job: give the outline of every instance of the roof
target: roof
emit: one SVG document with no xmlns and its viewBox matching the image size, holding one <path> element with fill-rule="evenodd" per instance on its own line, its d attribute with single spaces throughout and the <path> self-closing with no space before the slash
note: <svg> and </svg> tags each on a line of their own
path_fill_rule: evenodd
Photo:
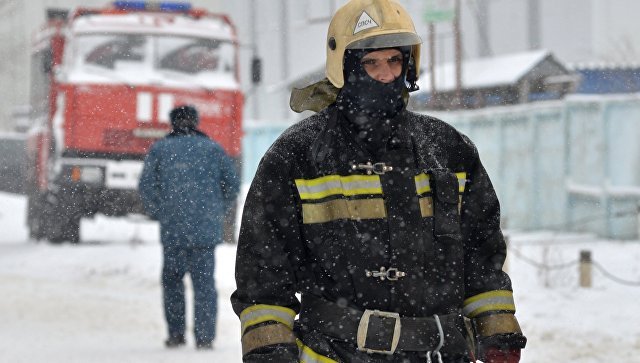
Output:
<svg viewBox="0 0 640 363">
<path fill-rule="evenodd" d="M 536 51 L 522 52 L 487 58 L 482 58 L 463 61 L 462 68 L 462 84 L 464 89 L 472 89 L 496 87 L 515 84 L 530 71 L 539 64 L 548 58 L 552 56 L 550 51 L 546 50 L 538 50 Z M 456 88 L 455 64 L 452 62 L 436 66 L 435 72 L 436 76 L 436 89 L 441 92 L 452 91 Z M 418 81 L 421 91 L 430 92 L 430 75 L 426 67 L 422 67 L 422 73 Z"/>
<path fill-rule="evenodd" d="M 567 68 L 571 70 L 576 71 L 592 70 L 596 71 L 605 70 L 620 70 L 633 69 L 637 70 L 640 69 L 640 62 L 590 62 L 572 63 L 567 65 Z"/>
<path fill-rule="evenodd" d="M 463 61 L 463 88 L 468 89 L 487 88 L 514 85 L 536 67 L 549 58 L 563 69 L 565 69 L 564 65 L 554 59 L 552 53 L 548 50 L 538 50 L 477 59 Z M 270 91 L 293 87 L 302 88 L 325 77 L 324 64 L 311 69 L 307 72 L 295 76 L 271 86 Z M 452 62 L 436 66 L 436 87 L 440 92 L 455 91 L 455 64 Z M 422 73 L 419 78 L 418 83 L 421 92 L 430 92 L 430 76 L 426 67 L 422 67 Z M 426 62 L 423 57 L 423 64 Z"/>
<path fill-rule="evenodd" d="M 72 24 L 73 33 L 134 33 L 159 34 L 233 40 L 234 36 L 232 28 L 221 20 L 216 18 L 208 18 L 194 19 L 182 14 L 166 13 L 131 13 L 127 14 L 99 14 L 83 16 L 75 19 Z"/>
</svg>

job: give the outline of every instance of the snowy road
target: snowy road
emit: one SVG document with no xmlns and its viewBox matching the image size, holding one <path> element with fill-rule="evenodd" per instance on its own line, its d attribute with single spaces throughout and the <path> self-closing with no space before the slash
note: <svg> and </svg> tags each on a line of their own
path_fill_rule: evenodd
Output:
<svg viewBox="0 0 640 363">
<path fill-rule="evenodd" d="M 0 192 L 0 347 L 0 362 L 240 362 L 239 324 L 229 305 L 229 296 L 234 289 L 233 272 L 235 250 L 226 244 L 217 250 L 217 277 L 220 309 L 217 340 L 213 352 L 195 351 L 191 335 L 186 348 L 169 351 L 161 346 L 165 335 L 161 309 L 159 279 L 161 252 L 157 237 L 157 226 L 153 223 L 101 218 L 82 222 L 82 238 L 87 242 L 77 246 L 38 243 L 28 240 L 24 224 L 24 199 Z M 529 340 L 528 348 L 523 352 L 523 363 L 554 362 L 615 363 L 640 362 L 640 320 L 637 313 L 640 299 L 640 286 L 628 286 L 616 283 L 594 268 L 594 286 L 590 289 L 577 288 L 577 265 L 545 271 L 535 267 L 517 256 L 559 267 L 577 259 L 580 249 L 590 249 L 596 261 L 616 276 L 640 282 L 640 243 L 600 241 L 579 236 L 558 236 L 540 233 L 536 234 L 514 234 L 509 267 L 516 289 L 517 315 Z M 555 247 L 543 247 L 553 242 Z"/>
</svg>

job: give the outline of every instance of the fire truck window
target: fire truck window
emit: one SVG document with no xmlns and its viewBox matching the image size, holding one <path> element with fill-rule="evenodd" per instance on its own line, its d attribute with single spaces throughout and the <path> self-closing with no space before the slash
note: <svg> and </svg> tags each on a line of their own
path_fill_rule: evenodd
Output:
<svg viewBox="0 0 640 363">
<path fill-rule="evenodd" d="M 230 43 L 209 39 L 198 39 L 171 37 L 163 37 L 159 39 L 158 50 L 164 53 L 160 54 L 158 68 L 190 74 L 195 74 L 208 71 L 219 72 L 233 72 L 233 48 Z"/>
<path fill-rule="evenodd" d="M 93 40 L 90 48 L 85 57 L 85 63 L 96 65 L 106 68 L 115 69 L 117 61 L 140 62 L 144 61 L 146 37 L 141 35 L 118 35 L 114 36 L 92 36 Z"/>
</svg>

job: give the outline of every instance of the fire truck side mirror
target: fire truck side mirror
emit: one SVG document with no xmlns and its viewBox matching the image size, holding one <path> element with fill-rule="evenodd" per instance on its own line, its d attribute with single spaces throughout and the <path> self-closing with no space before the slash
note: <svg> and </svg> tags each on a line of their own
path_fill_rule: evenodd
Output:
<svg viewBox="0 0 640 363">
<path fill-rule="evenodd" d="M 261 82 L 262 74 L 262 62 L 260 58 L 255 56 L 254 56 L 252 60 L 251 66 L 252 78 L 252 83 L 256 85 L 260 83 Z"/>
<path fill-rule="evenodd" d="M 52 71 L 53 67 L 53 54 L 51 49 L 46 49 L 44 52 L 42 60 L 42 65 L 44 73 L 48 74 Z"/>
<path fill-rule="evenodd" d="M 53 8 L 49 8 L 47 9 L 46 10 L 46 14 L 48 21 L 57 20 L 65 21 L 67 18 L 69 14 L 69 10 L 67 9 Z"/>
</svg>

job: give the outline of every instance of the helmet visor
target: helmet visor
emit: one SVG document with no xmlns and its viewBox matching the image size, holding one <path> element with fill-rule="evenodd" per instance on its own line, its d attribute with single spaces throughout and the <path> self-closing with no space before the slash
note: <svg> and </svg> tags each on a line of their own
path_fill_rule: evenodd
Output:
<svg viewBox="0 0 640 363">
<path fill-rule="evenodd" d="M 388 48 L 404 46 L 410 46 L 423 43 L 420 37 L 414 33 L 405 32 L 407 33 L 396 33 L 379 35 L 358 40 L 353 42 L 345 47 L 348 49 L 363 49 Z"/>
</svg>

